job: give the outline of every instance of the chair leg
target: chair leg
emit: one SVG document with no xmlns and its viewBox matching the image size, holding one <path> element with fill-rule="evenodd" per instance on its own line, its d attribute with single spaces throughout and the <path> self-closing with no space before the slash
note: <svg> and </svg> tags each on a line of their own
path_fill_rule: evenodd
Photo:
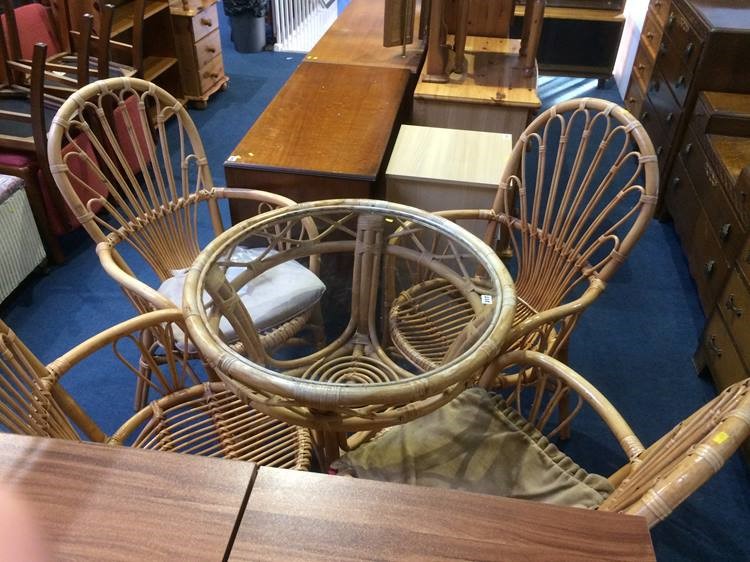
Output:
<svg viewBox="0 0 750 562">
<path fill-rule="evenodd" d="M 313 344 L 316 351 L 322 349 L 326 344 L 325 326 L 320 302 L 318 302 L 313 309 L 309 326 L 313 337 Z"/>
<path fill-rule="evenodd" d="M 151 368 L 141 359 L 139 369 L 139 375 L 137 380 L 134 398 L 134 411 L 137 412 L 144 408 L 148 403 L 148 397 L 150 385 L 148 383 L 151 379 Z"/>
</svg>

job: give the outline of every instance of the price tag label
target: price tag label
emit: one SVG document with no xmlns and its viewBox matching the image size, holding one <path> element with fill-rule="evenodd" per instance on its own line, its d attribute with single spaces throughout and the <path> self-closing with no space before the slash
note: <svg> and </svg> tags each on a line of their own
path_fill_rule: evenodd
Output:
<svg viewBox="0 0 750 562">
<path fill-rule="evenodd" d="M 481 295 L 481 303 L 485 305 L 489 305 L 493 303 L 493 299 L 491 295 Z"/>
</svg>

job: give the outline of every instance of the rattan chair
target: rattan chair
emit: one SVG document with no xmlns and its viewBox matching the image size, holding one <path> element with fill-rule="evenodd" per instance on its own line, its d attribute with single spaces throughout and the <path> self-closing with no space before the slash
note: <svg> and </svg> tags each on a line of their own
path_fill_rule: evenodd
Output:
<svg viewBox="0 0 750 562">
<path fill-rule="evenodd" d="M 491 451 L 487 443 L 508 443 L 490 440 L 485 424 L 467 431 L 448 423 L 446 418 L 435 420 L 440 411 L 391 430 L 334 463 L 334 469 L 354 476 L 487 492 L 485 473 L 490 458 L 496 457 L 504 475 L 493 481 L 508 483 L 509 496 L 515 497 L 520 489 L 526 498 L 564 505 L 572 497 L 559 493 L 562 488 L 570 489 L 572 478 L 589 486 L 595 479 L 599 489 L 606 488 L 603 501 L 585 507 L 608 511 L 645 516 L 651 528 L 664 519 L 681 503 L 718 471 L 750 434 L 750 379 L 729 387 L 646 449 L 613 405 L 588 381 L 558 360 L 539 352 L 516 350 L 503 355 L 497 360 L 497 368 L 518 374 L 503 392 L 503 399 L 494 398 L 484 402 L 482 408 L 498 412 L 515 426 L 513 432 L 523 435 L 525 451 L 535 448 L 545 457 L 545 471 L 549 473 L 553 463 L 561 468 L 554 485 L 544 478 L 545 489 L 538 488 L 539 477 L 528 478 L 529 458 L 522 450 L 509 458 L 508 450 Z M 608 427 L 628 459 L 624 466 L 607 478 L 587 473 L 550 443 L 548 438 L 560 433 L 584 404 L 588 404 Z M 559 401 L 569 395 L 575 398 L 574 411 L 562 417 L 557 416 Z M 463 418 L 474 422 L 483 418 L 476 408 L 463 408 Z M 437 442 L 417 445 L 419 425 Z M 445 466 L 455 466 L 459 469 L 449 475 Z M 455 412 L 451 420 L 463 419 Z M 446 434 L 436 437 L 436 429 Z"/>
<path fill-rule="evenodd" d="M 534 349 L 560 356 L 581 312 L 595 300 L 648 226 L 657 202 L 658 168 L 653 146 L 641 124 L 627 111 L 609 101 L 587 98 L 560 103 L 539 115 L 519 138 L 506 165 L 491 209 L 446 211 L 438 213 L 459 223 L 479 221 L 486 225 L 485 242 L 499 251 L 515 279 L 518 301 L 512 330 L 505 349 Z M 412 288 L 399 294 L 390 289 L 385 300 L 392 303 L 390 321 L 391 341 L 407 360 L 424 370 L 440 365 L 452 341 L 474 315 L 472 311 L 454 290 L 450 295 L 439 283 L 417 278 Z"/>
<path fill-rule="evenodd" d="M 172 335 L 171 324 L 182 325 L 182 311 L 174 309 L 158 311 L 139 316 L 114 326 L 85 341 L 45 366 L 4 323 L 0 321 L 0 426 L 14 433 L 77 440 L 84 438 L 101 443 L 251 461 L 264 465 L 307 470 L 311 457 L 311 439 L 308 431 L 271 418 L 243 404 L 219 382 L 197 384 L 199 363 L 190 359 L 189 353 L 176 351 L 177 346 L 150 348 L 149 340 L 170 342 Z M 141 376 L 138 366 L 141 357 L 153 357 L 157 352 L 164 360 L 151 363 L 151 377 L 143 382 L 162 396 L 138 412 L 111 435 L 106 435 L 62 385 L 63 381 L 88 375 L 94 385 L 103 368 L 107 368 L 106 377 Z M 143 334 L 150 331 L 156 332 L 152 338 L 144 338 Z"/>
<path fill-rule="evenodd" d="M 85 86 L 70 97 L 58 112 L 49 131 L 48 155 L 54 180 L 74 214 L 95 242 L 102 266 L 113 279 L 119 283 L 140 313 L 161 308 L 180 307 L 181 288 L 173 289 L 170 297 L 142 280 L 153 271 L 161 284 L 188 270 L 201 249 L 198 224 L 203 216 L 199 211 L 205 206 L 216 236 L 224 230 L 219 203 L 223 199 L 241 200 L 248 212 L 261 212 L 293 203 L 285 197 L 257 190 L 214 187 L 205 152 L 197 129 L 182 103 L 157 85 L 136 78 L 111 78 Z M 289 311 L 280 323 L 262 327 L 261 342 L 270 350 L 287 342 L 307 325 L 316 307 L 309 304 Z M 288 294 L 280 292 L 274 296 L 282 308 L 293 301 Z M 318 261 L 313 257 L 306 264 L 312 273 L 317 273 Z M 136 398 L 137 407 L 143 405 L 145 398 L 141 392 Z"/>
</svg>

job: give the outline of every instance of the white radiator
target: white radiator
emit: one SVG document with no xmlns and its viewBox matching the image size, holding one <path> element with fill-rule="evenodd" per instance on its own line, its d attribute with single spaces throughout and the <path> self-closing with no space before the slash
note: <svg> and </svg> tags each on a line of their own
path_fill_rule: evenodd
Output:
<svg viewBox="0 0 750 562">
<path fill-rule="evenodd" d="M 335 20 L 337 16 L 337 0 L 272 0 L 272 18 L 275 38 L 274 51 L 307 52 L 314 46 Z"/>
<path fill-rule="evenodd" d="M 0 182 L 13 186 L 10 195 L 0 187 L 0 255 L 0 302 L 4 300 L 46 257 L 45 251 L 41 241 L 25 191 L 22 187 L 23 183 L 21 179 L 10 176 L 0 175 Z"/>
</svg>

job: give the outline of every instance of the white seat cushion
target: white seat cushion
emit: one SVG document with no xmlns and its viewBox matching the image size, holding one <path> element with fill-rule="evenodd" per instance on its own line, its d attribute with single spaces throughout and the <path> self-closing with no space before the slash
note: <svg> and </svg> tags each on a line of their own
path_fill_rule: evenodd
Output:
<svg viewBox="0 0 750 562">
<path fill-rule="evenodd" d="M 325 290 L 325 285 L 316 275 L 303 265 L 295 261 L 286 261 L 272 268 L 253 279 L 238 290 L 238 294 L 258 330 L 262 331 L 279 325 L 297 316 L 318 302 Z M 178 306 L 182 306 L 183 291 L 187 270 L 175 270 L 172 277 L 164 281 L 157 291 L 168 298 Z M 236 247 L 231 259 L 242 262 L 252 262 L 266 250 L 262 248 L 252 248 Z M 231 342 L 236 339 L 236 333 L 228 321 L 222 317 L 219 327 L 227 341 Z M 244 271 L 245 267 L 229 267 L 226 274 L 227 279 L 231 281 Z M 204 302 L 210 302 L 209 294 L 204 294 Z M 271 249 L 270 255 L 277 253 Z"/>
</svg>

